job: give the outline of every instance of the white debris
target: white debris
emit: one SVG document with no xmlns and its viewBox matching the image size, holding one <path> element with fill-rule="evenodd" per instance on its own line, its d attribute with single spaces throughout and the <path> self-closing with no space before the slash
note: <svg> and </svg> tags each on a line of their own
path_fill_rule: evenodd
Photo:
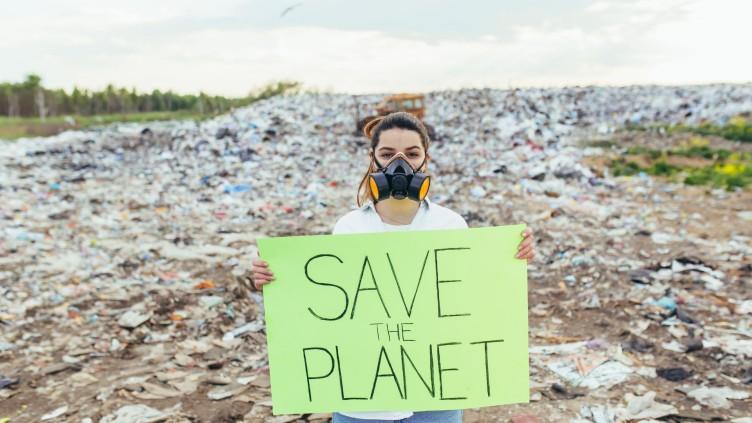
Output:
<svg viewBox="0 0 752 423">
<path fill-rule="evenodd" d="M 128 310 L 118 320 L 118 324 L 123 327 L 128 328 L 135 328 L 139 326 L 148 320 L 151 316 L 148 314 L 142 314 L 136 311 Z"/>
<path fill-rule="evenodd" d="M 749 398 L 750 396 L 749 392 L 734 390 L 727 387 L 708 387 L 704 386 L 688 392 L 687 395 L 702 404 L 711 408 L 729 408 L 733 404 L 728 400 L 740 400 Z"/>
<path fill-rule="evenodd" d="M 617 409 L 617 414 L 621 420 L 632 420 L 657 419 L 669 415 L 678 413 L 677 408 L 671 405 L 660 403 L 655 401 L 656 393 L 651 390 L 642 396 L 634 395 L 630 393 L 626 394 L 625 398 L 627 402 L 627 407 Z"/>
<path fill-rule="evenodd" d="M 634 370 L 618 361 L 607 361 L 591 370 L 583 376 L 578 369 L 577 363 L 573 360 L 565 360 L 548 364 L 548 368 L 563 378 L 572 385 L 595 389 L 601 387 L 607 388 L 625 381 Z"/>
<path fill-rule="evenodd" d="M 264 326 L 263 322 L 257 321 L 253 321 L 232 330 L 224 334 L 222 340 L 226 342 L 231 341 L 237 337 L 243 334 L 250 332 L 256 332 L 262 329 Z"/>
<path fill-rule="evenodd" d="M 66 413 L 68 409 L 67 405 L 58 408 L 46 414 L 41 417 L 41 421 L 44 421 L 51 420 L 60 416 Z"/>
<path fill-rule="evenodd" d="M 100 421 L 100 423 L 154 423 L 163 421 L 169 418 L 174 412 L 163 412 L 145 405 L 138 404 L 136 405 L 127 405 L 120 408 L 113 413 L 104 417 Z M 180 404 L 179 403 L 172 409 L 179 408 Z"/>
</svg>

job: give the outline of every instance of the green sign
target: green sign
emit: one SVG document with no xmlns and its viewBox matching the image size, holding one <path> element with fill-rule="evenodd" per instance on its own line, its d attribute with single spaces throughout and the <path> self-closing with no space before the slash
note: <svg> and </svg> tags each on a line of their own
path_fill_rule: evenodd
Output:
<svg viewBox="0 0 752 423">
<path fill-rule="evenodd" d="M 269 238 L 257 240 L 262 256 L 276 276 L 264 289 L 273 409 L 274 414 L 350 411 L 415 411 L 456 409 L 524 402 L 529 400 L 527 300 L 527 268 L 524 260 L 514 258 L 524 225 L 485 228 Z"/>
</svg>

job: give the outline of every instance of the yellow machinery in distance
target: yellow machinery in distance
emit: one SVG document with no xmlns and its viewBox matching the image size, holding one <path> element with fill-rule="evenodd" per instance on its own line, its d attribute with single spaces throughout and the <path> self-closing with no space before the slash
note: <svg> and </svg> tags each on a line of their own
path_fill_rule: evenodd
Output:
<svg viewBox="0 0 752 423">
<path fill-rule="evenodd" d="M 425 111 L 424 94 L 401 93 L 388 96 L 380 103 L 375 108 L 376 114 L 360 118 L 359 115 L 360 109 L 356 98 L 356 132 L 360 134 L 367 123 L 380 116 L 384 116 L 394 112 L 401 111 L 407 112 L 412 114 L 422 121 L 426 128 L 430 139 L 435 140 L 435 132 L 433 127 L 424 121 Z"/>
</svg>

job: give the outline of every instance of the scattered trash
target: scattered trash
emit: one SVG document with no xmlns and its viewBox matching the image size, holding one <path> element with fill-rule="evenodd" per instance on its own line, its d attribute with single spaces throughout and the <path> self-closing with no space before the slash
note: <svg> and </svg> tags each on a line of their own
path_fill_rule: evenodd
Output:
<svg viewBox="0 0 752 423">
<path fill-rule="evenodd" d="M 658 419 L 669 415 L 678 414 L 677 408 L 671 405 L 660 403 L 655 401 L 656 393 L 651 391 L 639 397 L 628 392 L 625 397 L 628 405 L 624 408 L 618 408 L 616 414 L 620 419 L 629 420 Z"/>
<path fill-rule="evenodd" d="M 207 395 L 210 399 L 216 401 L 228 398 L 238 394 L 249 388 L 248 386 L 240 384 L 228 384 L 230 385 L 223 386 L 210 390 Z"/>
<path fill-rule="evenodd" d="M 40 397 L 49 406 L 30 410 L 28 420 L 53 419 L 75 421 L 95 418 L 90 410 L 103 410 L 102 423 L 179 421 L 229 420 L 267 421 L 326 420 L 328 415 L 271 416 L 262 296 L 250 288 L 249 275 L 258 237 L 330 233 L 336 219 L 354 207 L 353 200 L 367 141 L 352 131 L 355 114 L 352 95 L 324 93 L 272 97 L 203 122 L 183 121 L 119 124 L 2 144 L 0 155 L 0 362 L 0 402 Z M 752 238 L 749 191 L 693 187 L 641 173 L 616 177 L 601 163 L 609 153 L 635 146 L 689 148 L 693 135 L 654 130 L 652 126 L 718 124 L 752 109 L 752 85 L 733 85 L 493 89 L 467 89 L 427 93 L 425 114 L 437 133 L 430 147 L 431 200 L 459 212 L 472 227 L 526 222 L 534 231 L 537 258 L 529 264 L 532 404 L 507 415 L 554 421 L 614 422 L 618 419 L 665 419 L 673 411 L 706 413 L 713 403 L 718 421 L 752 413 L 749 401 L 739 401 L 750 390 L 752 349 Z M 749 145 L 706 136 L 709 150 L 748 151 Z M 161 410 L 137 403 L 155 400 L 179 401 L 183 408 Z M 714 385 L 683 396 L 673 393 L 688 382 Z M 383 95 L 358 96 L 359 105 L 376 105 Z M 551 405 L 564 400 L 577 403 L 567 411 Z M 55 395 L 72 390 L 83 394 L 64 398 Z M 248 405 L 242 412 L 229 408 L 240 403 Z M 500 420 L 499 416 L 483 415 L 484 421 Z M 212 411 L 196 410 L 211 401 Z"/>
<path fill-rule="evenodd" d="M 249 191 L 251 190 L 251 186 L 247 184 L 236 184 L 232 185 L 226 185 L 223 189 L 225 193 L 234 194 L 244 193 Z"/>
<path fill-rule="evenodd" d="M 586 396 L 586 393 L 579 389 L 575 388 L 569 388 L 563 385 L 558 383 L 551 384 L 551 391 L 560 396 L 566 399 L 574 399 L 574 398 Z"/>
<path fill-rule="evenodd" d="M 146 322 L 151 317 L 147 314 L 141 314 L 135 311 L 129 310 L 121 316 L 118 322 L 119 325 L 126 328 L 135 328 Z"/>
<path fill-rule="evenodd" d="M 486 190 L 479 186 L 476 186 L 471 189 L 471 195 L 478 198 L 483 197 L 486 195 Z"/>
<path fill-rule="evenodd" d="M 248 323 L 233 330 L 224 334 L 222 340 L 226 342 L 231 341 L 237 337 L 243 334 L 250 332 L 256 332 L 260 330 L 264 327 L 262 322 L 257 321 L 253 321 Z"/>
<path fill-rule="evenodd" d="M 690 372 L 683 368 L 660 368 L 656 370 L 656 374 L 660 377 L 667 380 L 674 382 L 680 381 L 686 379 L 691 376 L 691 372 Z"/>
<path fill-rule="evenodd" d="M 607 388 L 625 381 L 633 371 L 631 368 L 617 361 L 606 361 L 601 364 L 583 372 L 581 366 L 582 361 L 576 360 L 553 363 L 549 364 L 549 368 L 568 382 L 574 386 L 579 386 L 591 389 L 595 389 L 600 387 Z M 592 367 L 593 362 L 585 364 Z"/>
<path fill-rule="evenodd" d="M 53 410 L 46 414 L 45 414 L 41 417 L 41 421 L 45 421 L 54 419 L 63 415 L 68 411 L 68 407 L 69 406 L 65 405 Z"/>
<path fill-rule="evenodd" d="M 712 408 L 729 408 L 733 404 L 728 400 L 741 400 L 749 398 L 750 394 L 747 392 L 735 390 L 727 387 L 708 387 L 704 386 L 688 391 L 687 395 L 703 405 Z"/>
<path fill-rule="evenodd" d="M 669 312 L 674 312 L 677 306 L 675 300 L 671 298 L 667 297 L 663 297 L 656 301 L 652 300 L 648 303 L 650 304 L 659 307 L 663 308 Z"/>
<path fill-rule="evenodd" d="M 0 389 L 9 388 L 11 388 L 18 385 L 20 381 L 20 378 L 10 379 L 0 375 Z"/>
<path fill-rule="evenodd" d="M 141 404 L 133 405 L 126 405 L 120 408 L 112 414 L 106 416 L 101 419 L 99 423 L 154 423 L 164 421 L 174 414 L 180 407 L 179 403 L 170 411 L 166 411 L 164 412 Z"/>
<path fill-rule="evenodd" d="M 735 312 L 738 314 L 752 314 L 752 300 L 746 300 L 744 301 L 743 301 L 735 307 Z"/>
<path fill-rule="evenodd" d="M 585 405 L 580 410 L 580 416 L 589 420 L 585 420 L 585 421 L 597 423 L 614 423 L 617 421 L 615 419 L 616 415 L 614 411 L 610 409 L 609 405 L 590 405 L 592 406 Z"/>
<path fill-rule="evenodd" d="M 749 221 L 752 221 L 752 211 L 744 211 L 736 213 L 738 214 L 736 215 L 741 219 Z"/>
</svg>

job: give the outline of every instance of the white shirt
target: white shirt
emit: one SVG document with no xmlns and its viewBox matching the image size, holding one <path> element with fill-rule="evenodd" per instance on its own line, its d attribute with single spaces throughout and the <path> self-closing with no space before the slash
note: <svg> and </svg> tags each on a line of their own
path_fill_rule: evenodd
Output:
<svg viewBox="0 0 752 423">
<path fill-rule="evenodd" d="M 340 218 L 336 223 L 332 233 L 338 234 L 380 232 L 418 230 L 451 229 L 457 229 L 468 228 L 467 223 L 458 213 L 434 203 L 425 198 L 422 202 L 417 213 L 410 224 L 404 225 L 395 225 L 384 223 L 376 211 L 373 203 L 369 202 L 358 209 L 352 210 Z M 378 412 L 340 412 L 338 413 L 353 418 L 364 419 L 398 420 L 412 416 L 413 412 L 397 411 L 380 411 Z"/>
</svg>

